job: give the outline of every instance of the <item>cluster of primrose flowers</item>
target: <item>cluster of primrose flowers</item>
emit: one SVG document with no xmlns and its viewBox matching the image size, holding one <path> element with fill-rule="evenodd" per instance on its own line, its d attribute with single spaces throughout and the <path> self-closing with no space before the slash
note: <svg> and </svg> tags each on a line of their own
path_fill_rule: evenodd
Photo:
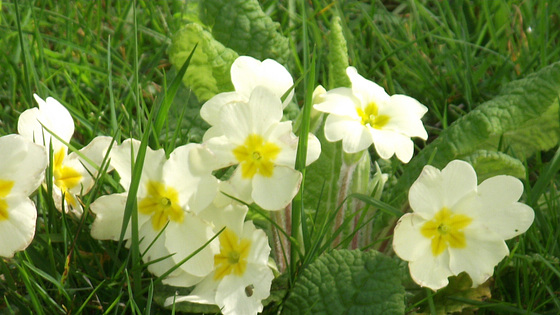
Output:
<svg viewBox="0 0 560 315">
<path fill-rule="evenodd" d="M 164 150 L 147 149 L 137 194 L 139 245 L 151 273 L 159 277 L 180 264 L 163 282 L 175 286 L 194 287 L 190 295 L 169 297 L 165 303 L 169 305 L 182 301 L 218 305 L 224 314 L 255 314 L 263 310 L 262 301 L 269 296 L 274 267 L 269 258 L 271 249 L 266 234 L 246 218 L 248 204 L 254 203 L 266 210 L 275 211 L 286 208 L 299 190 L 303 175 L 294 169 L 298 142 L 290 121 L 282 121 L 283 110 L 293 97 L 293 78 L 283 66 L 272 60 L 259 61 L 249 57 L 239 57 L 232 65 L 231 78 L 236 91 L 217 94 L 201 107 L 201 117 L 211 125 L 200 144 L 191 143 L 178 147 L 166 157 Z M 53 98 L 42 99 L 35 95 L 38 106 L 22 113 L 18 122 L 18 134 L 0 137 L 0 256 L 11 258 L 16 251 L 25 249 L 33 239 L 37 212 L 29 196 L 41 185 L 50 182 L 57 209 L 78 217 L 84 212 L 81 199 L 93 186 L 101 165 L 108 160 L 105 171 L 118 173 L 123 192 L 101 196 L 89 206 L 95 217 L 91 230 L 92 237 L 102 240 L 120 240 L 125 206 L 140 142 L 132 138 L 115 145 L 111 137 L 99 136 L 82 149 L 68 154 L 68 145 L 74 132 L 74 123 L 67 109 Z M 397 255 L 408 262 L 412 278 L 420 285 L 436 290 L 447 285 L 449 277 L 466 271 L 478 286 L 492 275 L 494 266 L 509 253 L 504 241 L 526 231 L 532 223 L 534 214 L 531 208 L 518 202 L 523 190 L 522 182 L 510 176 L 496 176 L 477 185 L 476 173 L 468 163 L 456 160 L 449 163 L 442 171 L 428 165 L 410 189 L 409 200 L 413 212 L 401 217 L 394 231 L 393 247 Z M 315 109 L 329 114 L 325 122 L 325 138 L 330 141 L 342 140 L 343 150 L 348 153 L 362 152 L 373 144 L 380 158 L 389 159 L 394 155 L 405 164 L 412 158 L 414 146 L 411 137 L 428 138 L 421 119 L 428 109 L 410 96 L 398 95 L 389 96 L 383 88 L 359 75 L 354 67 L 349 67 L 346 72 L 353 86 L 325 91 L 320 85 L 315 92 Z M 308 134 L 307 162 L 311 163 L 319 157 L 321 150 L 319 140 L 312 134 Z M 218 180 L 211 172 L 236 165 L 233 174 L 225 181 Z M 129 223 L 123 237 L 130 247 L 131 232 Z M 52 177 L 45 176 L 48 163 L 52 163 Z"/>
</svg>

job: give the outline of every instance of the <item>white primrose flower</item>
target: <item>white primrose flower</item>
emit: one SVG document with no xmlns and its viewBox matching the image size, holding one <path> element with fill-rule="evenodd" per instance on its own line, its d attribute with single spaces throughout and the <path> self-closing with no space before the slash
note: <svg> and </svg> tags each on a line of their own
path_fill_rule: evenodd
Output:
<svg viewBox="0 0 560 315">
<path fill-rule="evenodd" d="M 409 193 L 409 202 L 413 212 L 403 215 L 399 220 L 394 230 L 393 247 L 396 254 L 404 260 L 409 261 L 409 268 L 413 280 L 420 285 L 436 290 L 448 285 L 448 277 L 465 272 L 469 274 L 475 287 L 483 283 L 493 274 L 494 268 L 509 252 L 505 240 L 515 237 L 525 232 L 533 222 L 534 212 L 530 207 L 518 201 L 523 191 L 523 185 L 519 180 L 511 176 L 502 175 L 489 178 L 477 186 L 477 176 L 471 165 L 463 161 L 457 160 L 451 162 L 441 171 L 431 166 L 425 166 L 419 177 L 411 187 Z"/>
<path fill-rule="evenodd" d="M 195 143 L 177 147 L 166 160 L 164 149 L 156 150 L 147 149 L 137 194 L 138 226 L 141 252 L 145 253 L 142 260 L 149 262 L 171 255 L 171 257 L 149 265 L 148 270 L 159 277 L 202 246 L 215 235 L 210 224 L 196 215 L 211 203 L 217 192 L 218 182 L 211 174 L 211 170 L 200 168 L 201 145 Z M 97 215 L 91 229 L 92 238 L 105 240 L 119 240 L 127 196 L 126 192 L 99 197 L 91 206 L 91 211 Z M 197 283 L 212 271 L 212 257 L 218 249 L 215 241 L 183 264 L 163 281 L 172 285 L 190 286 Z M 110 151 L 111 162 L 121 178 L 120 183 L 128 192 L 131 182 L 132 159 L 136 160 L 137 152 L 140 145 L 139 140 L 129 139 Z M 124 236 L 124 240 L 130 240 L 130 222 Z"/>
<path fill-rule="evenodd" d="M 219 306 L 224 315 L 243 315 L 256 314 L 263 310 L 262 301 L 270 295 L 270 289 L 273 278 L 273 274 L 268 265 L 268 259 L 270 251 L 266 234 L 261 230 L 256 229 L 251 221 L 246 221 L 240 229 L 228 225 L 219 236 L 220 246 L 220 252 L 214 256 L 214 272 L 196 285 L 190 295 L 169 297 L 165 302 L 166 306 L 185 301 L 207 304 L 214 304 Z"/>
<path fill-rule="evenodd" d="M 55 135 L 67 143 L 71 140 L 74 130 L 74 125 L 72 117 L 66 108 L 53 98 L 49 97 L 45 100 L 34 94 L 39 107 L 26 110 L 20 116 L 18 120 L 18 130 L 19 134 L 36 143 L 45 146 L 48 153 L 52 146 L 53 158 L 53 197 L 56 207 L 60 212 L 64 208 L 65 212 L 72 211 L 77 217 L 81 216 L 83 210 L 77 196 L 85 194 L 93 187 L 98 170 L 112 141 L 110 137 L 99 136 L 94 139 L 85 147 L 79 150 L 79 154 L 75 152 L 68 154 L 68 147 L 52 135 Z"/>
<path fill-rule="evenodd" d="M 0 256 L 9 258 L 13 256 L 16 251 L 24 250 L 31 242 L 35 233 L 37 211 L 35 206 L 28 196 L 36 190 L 43 180 L 44 173 L 47 163 L 47 155 L 44 148 L 31 142 L 19 135 L 7 135 L 0 138 L 0 252 Z"/>
<path fill-rule="evenodd" d="M 246 56 L 240 56 L 233 63 L 230 71 L 231 75 L 231 80 L 235 88 L 235 92 L 230 92 L 220 93 L 208 100 L 202 107 L 200 113 L 201 117 L 211 125 L 215 125 L 219 124 L 219 114 L 223 106 L 228 103 L 235 102 L 247 102 L 253 90 L 257 86 L 263 86 L 269 89 L 274 95 L 280 99 L 293 85 L 293 80 L 289 72 L 280 64 L 274 60 L 268 58 L 262 62 L 252 57 Z M 294 94 L 292 89 L 282 104 L 282 108 L 286 107 L 292 99 Z"/>
<path fill-rule="evenodd" d="M 343 150 L 348 153 L 355 153 L 365 150 L 373 143 L 378 154 L 383 159 L 388 159 L 396 154 L 397 158 L 406 164 L 413 155 L 414 145 L 410 137 L 417 137 L 427 140 L 427 133 L 420 119 L 427 112 L 427 108 L 411 97 L 397 94 L 389 96 L 382 87 L 360 76 L 354 67 L 348 67 L 346 71 L 352 84 L 352 88 L 341 87 L 328 91 L 323 102 L 314 105 L 314 109 L 331 114 L 326 119 L 324 131 L 327 140 L 333 142 L 342 140 Z"/>
<path fill-rule="evenodd" d="M 248 203 L 254 202 L 263 208 L 269 210 L 278 210 L 283 208 L 291 201 L 298 191 L 302 178 L 302 174 L 294 169 L 298 142 L 298 138 L 292 133 L 292 122 L 281 122 L 282 114 L 282 105 L 280 99 L 266 88 L 261 86 L 255 88 L 247 102 L 237 102 L 226 104 L 220 112 L 220 117 L 212 119 L 220 122 L 209 130 L 205 136 L 207 147 L 215 154 L 217 163 L 215 169 L 221 168 L 233 165 L 239 165 L 232 176 L 224 185 L 222 191 Z M 309 134 L 308 143 L 307 162 L 311 163 L 317 159 L 320 153 L 320 143 L 314 135 Z"/>
</svg>

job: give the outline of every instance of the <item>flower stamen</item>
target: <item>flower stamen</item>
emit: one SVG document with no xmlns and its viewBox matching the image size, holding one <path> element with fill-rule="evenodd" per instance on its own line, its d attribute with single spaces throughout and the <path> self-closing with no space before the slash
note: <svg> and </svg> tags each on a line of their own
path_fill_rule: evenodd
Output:
<svg viewBox="0 0 560 315">
<path fill-rule="evenodd" d="M 239 162 L 241 166 L 241 174 L 243 178 L 253 178 L 256 173 L 266 177 L 272 177 L 274 170 L 274 164 L 273 162 L 277 157 L 281 150 L 277 145 L 271 142 L 266 142 L 261 135 L 254 134 L 250 134 L 246 139 L 243 145 L 239 145 L 232 151 L 235 157 Z"/>
<path fill-rule="evenodd" d="M 466 239 L 463 230 L 465 228 L 472 222 L 472 218 L 462 214 L 454 214 L 450 209 L 443 207 L 439 212 L 435 214 L 433 219 L 425 223 L 421 228 L 420 232 L 425 237 L 431 239 L 431 247 L 433 256 L 437 256 L 444 252 L 447 247 L 458 248 L 462 248 L 466 247 Z"/>
<path fill-rule="evenodd" d="M 159 231 L 165 226 L 169 220 L 177 222 L 182 222 L 184 218 L 184 213 L 181 207 L 178 205 L 179 201 L 178 193 L 173 187 L 167 187 L 162 183 L 155 181 L 148 181 L 147 186 L 147 196 L 140 201 L 138 207 L 138 211 L 143 214 L 151 215 L 151 223 L 154 230 Z"/>
</svg>

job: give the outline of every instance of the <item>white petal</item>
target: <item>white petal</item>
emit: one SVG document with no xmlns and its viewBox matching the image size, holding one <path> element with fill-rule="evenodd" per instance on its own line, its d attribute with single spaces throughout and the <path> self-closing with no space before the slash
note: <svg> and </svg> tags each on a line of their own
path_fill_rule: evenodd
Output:
<svg viewBox="0 0 560 315">
<path fill-rule="evenodd" d="M 262 134 L 272 125 L 280 122 L 283 116 L 282 105 L 279 98 L 267 89 L 261 86 L 257 86 L 252 92 L 248 103 L 251 117 L 249 122 L 250 122 L 252 128 L 251 133 Z"/>
<path fill-rule="evenodd" d="M 428 108 L 413 98 L 405 95 L 395 94 L 390 97 L 389 107 L 393 107 L 397 109 L 404 114 L 410 115 L 415 117 L 419 119 L 428 111 Z"/>
<path fill-rule="evenodd" d="M 383 159 L 390 159 L 394 154 L 404 163 L 408 163 L 412 157 L 414 149 L 414 145 L 410 138 L 401 134 L 386 130 L 380 130 L 370 127 L 369 129 L 377 154 Z"/>
<path fill-rule="evenodd" d="M 198 175 L 191 174 L 191 164 L 189 159 L 191 151 L 199 149 L 201 145 L 192 143 L 182 146 L 176 148 L 171 154 L 168 161 L 164 164 L 163 171 L 163 175 L 165 184 L 175 189 L 179 194 L 179 203 L 182 207 L 187 206 L 188 209 L 196 213 L 200 211 L 211 203 L 217 193 L 218 185 L 217 179 L 211 175 L 210 170 L 208 168 L 206 174 L 202 174 L 202 170 Z"/>
<path fill-rule="evenodd" d="M 159 231 L 155 231 L 149 222 L 140 226 L 138 231 L 140 240 L 139 247 L 140 253 L 143 254 L 142 259 L 146 264 L 164 257 L 168 257 L 155 263 L 150 263 L 147 270 L 156 276 L 160 276 L 172 268 L 175 264 L 172 258 L 168 256 L 172 253 L 165 247 L 166 234 L 165 231 L 159 235 Z"/>
<path fill-rule="evenodd" d="M 0 138 L 0 176 L 2 180 L 9 180 L 15 182 L 11 190 L 11 194 L 17 194 L 26 197 L 36 190 L 44 178 L 44 171 L 47 165 L 47 155 L 44 147 L 35 144 L 20 135 L 7 135 Z"/>
<path fill-rule="evenodd" d="M 15 251 L 25 250 L 34 238 L 37 213 L 35 206 L 29 198 L 25 197 L 8 197 L 3 200 L 8 204 L 8 220 L 0 220 L 0 256 L 8 258 L 13 257 Z"/>
<path fill-rule="evenodd" d="M 226 92 L 224 93 L 220 93 L 214 96 L 206 102 L 203 105 L 200 110 L 200 114 L 202 118 L 212 126 L 216 126 L 220 124 L 220 117 L 223 106 L 229 103 L 234 102 L 247 102 L 249 98 L 248 95 L 246 97 L 239 93 L 235 92 Z"/>
<path fill-rule="evenodd" d="M 490 277 L 494 273 L 494 268 L 504 257 L 508 255 L 509 251 L 504 241 L 496 238 L 493 240 L 488 238 L 489 235 L 481 235 L 464 230 L 468 245 L 464 248 L 449 248 L 450 256 L 450 267 L 454 274 L 458 274 L 463 271 L 467 272 L 473 281 L 473 287 L 480 285 Z"/>
<path fill-rule="evenodd" d="M 379 106 L 383 103 L 389 101 L 389 96 L 382 87 L 373 82 L 366 79 L 359 75 L 357 71 L 354 67 L 349 67 L 345 70 L 352 84 L 352 90 L 354 94 L 360 101 L 362 105 L 362 108 L 365 108 L 368 104 L 373 102 Z"/>
<path fill-rule="evenodd" d="M 113 148 L 110 154 L 111 158 L 111 164 L 119 174 L 121 178 L 120 183 L 127 191 L 130 185 L 132 173 L 132 160 L 136 161 L 138 150 L 140 146 L 140 141 L 133 139 L 127 139 L 120 145 Z M 149 180 L 158 181 L 162 182 L 162 175 L 163 165 L 166 161 L 164 149 L 160 149 L 155 151 L 148 147 L 146 152 L 142 170 L 141 181 L 142 181 L 138 191 L 138 196 L 143 196 L 145 188 L 142 182 Z"/>
<path fill-rule="evenodd" d="M 127 196 L 126 192 L 119 194 L 115 194 L 102 196 L 96 200 L 90 205 L 90 209 L 96 216 L 95 220 L 92 225 L 91 234 L 93 238 L 103 240 L 119 240 L 123 219 Z M 130 239 L 130 224 L 128 224 L 126 233 L 122 239 Z"/>
<path fill-rule="evenodd" d="M 524 204 L 517 202 L 521 196 L 523 190 L 523 186 L 520 180 L 511 176 L 503 175 L 490 178 L 486 180 L 478 186 L 478 193 L 475 199 L 475 204 L 470 210 L 473 216 L 475 216 L 482 222 L 505 240 L 512 238 L 525 232 L 531 225 L 534 219 L 534 213 L 533 209 Z"/>
<path fill-rule="evenodd" d="M 252 122 L 252 116 L 251 108 L 248 103 L 230 103 L 225 105 L 222 109 L 220 124 L 224 135 L 226 137 L 232 142 L 243 143 L 248 135 L 254 132 Z"/>
<path fill-rule="evenodd" d="M 396 254 L 402 259 L 408 261 L 414 261 L 419 259 L 428 252 L 431 252 L 431 240 L 423 236 L 420 232 L 421 227 L 427 221 L 415 214 L 409 213 L 402 216 L 397 223 L 394 230 L 393 241 L 393 248 Z"/>
<path fill-rule="evenodd" d="M 175 253 L 172 258 L 175 263 L 178 263 L 200 248 L 215 235 L 210 225 L 191 213 L 185 213 L 184 221 L 180 223 L 174 222 L 169 223 L 165 232 L 166 234 L 165 246 L 171 253 Z M 205 247 L 197 254 L 182 264 L 180 268 L 185 272 L 197 277 L 202 277 L 206 276 L 213 271 L 214 263 L 214 254 L 218 252 L 218 243 L 216 239 L 213 243 Z M 196 283 L 185 284 L 187 287 Z"/>
<path fill-rule="evenodd" d="M 252 264 L 248 264 L 246 272 L 242 277 L 231 276 L 226 276 L 220 283 L 218 287 L 215 300 L 217 305 L 223 307 L 222 311 L 224 315 L 235 314 L 257 314 L 263 310 L 262 300 L 266 298 L 270 295 L 270 288 L 273 277 L 272 271 L 266 266 Z M 246 292 L 247 286 L 252 286 L 252 295 L 249 297 Z"/>
<path fill-rule="evenodd" d="M 343 149 L 346 153 L 356 153 L 367 149 L 373 142 L 371 134 L 367 128 L 362 125 L 359 121 L 353 120 L 347 117 L 332 115 L 328 115 L 325 125 L 325 136 L 329 142 L 334 142 L 342 139 Z"/>
<path fill-rule="evenodd" d="M 213 165 L 213 169 L 220 169 L 229 166 L 234 165 L 239 163 L 233 154 L 233 150 L 238 146 L 243 144 L 243 142 L 231 142 L 225 134 L 224 136 L 211 138 L 205 144 L 212 154 L 213 154 L 214 158 L 212 161 Z"/>
<path fill-rule="evenodd" d="M 67 109 L 52 97 L 47 98 L 46 102 L 36 95 L 34 95 L 39 107 L 27 110 L 22 113 L 18 120 L 18 132 L 26 138 L 46 147 L 48 149 L 52 141 L 53 147 L 53 151 L 56 152 L 62 148 L 66 151 L 66 146 L 64 145 L 43 128 L 46 128 L 66 142 L 69 142 L 74 132 L 74 124 L 71 116 Z"/>
<path fill-rule="evenodd" d="M 212 223 L 214 227 L 212 231 L 216 232 L 220 231 L 223 227 L 227 227 L 237 235 L 241 235 L 243 228 L 243 224 L 248 210 L 247 206 L 232 202 L 222 207 L 212 204 L 202 211 L 198 216 L 202 219 Z"/>
<path fill-rule="evenodd" d="M 170 297 L 166 299 L 164 305 L 167 307 L 173 305 L 173 302 L 178 303 L 187 301 L 189 302 L 207 304 L 216 304 L 215 297 L 217 289 L 219 282 L 213 280 L 213 273 L 203 279 L 201 282 L 197 284 L 189 296 L 182 296 Z"/>
<path fill-rule="evenodd" d="M 355 97 L 350 88 L 336 88 L 326 93 L 323 97 L 323 101 L 314 105 L 314 109 L 323 112 L 336 115 L 342 116 L 346 116 L 351 117 L 355 119 L 359 119 L 359 116 L 357 112 L 356 108 L 361 108 L 361 104 L 359 100 Z"/>
<path fill-rule="evenodd" d="M 433 290 L 437 290 L 444 287 L 448 284 L 448 277 L 454 275 L 449 266 L 449 252 L 445 251 L 441 254 L 437 256 L 433 256 L 431 251 L 426 251 L 425 254 L 414 261 L 409 263 L 409 267 L 411 276 L 414 281 L 421 286 L 430 288 Z"/>
<path fill-rule="evenodd" d="M 240 56 L 233 62 L 231 69 L 231 79 L 236 91 L 242 95 L 248 97 L 257 86 L 262 86 L 268 89 L 279 99 L 293 86 L 293 80 L 289 72 L 279 63 L 271 59 L 267 59 L 262 62 L 251 57 L 245 56 Z M 291 100 L 294 94 L 293 89 L 286 98 L 282 106 L 284 109 Z"/>
<path fill-rule="evenodd" d="M 253 186 L 252 197 L 255 202 L 264 209 L 269 210 L 280 210 L 287 206 L 298 192 L 301 182 L 302 177 L 301 173 L 291 168 L 283 166 L 275 166 L 272 177 L 266 177 L 256 174 L 253 179 Z"/>
<path fill-rule="evenodd" d="M 268 260 L 271 249 L 268 243 L 268 238 L 266 234 L 263 230 L 256 229 L 254 225 L 251 221 L 245 221 L 243 228 L 243 232 L 241 235 L 242 239 L 251 239 L 251 245 L 250 252 L 247 258 L 248 262 L 259 265 L 266 266 L 268 265 Z"/>
<path fill-rule="evenodd" d="M 246 179 L 242 178 L 241 173 L 241 169 L 238 167 L 234 172 L 230 178 L 226 181 L 220 183 L 220 192 L 236 198 L 250 205 L 253 201 L 252 193 L 253 189 L 253 183 L 252 179 Z M 224 196 L 227 198 L 225 204 L 230 203 L 232 199 L 226 196 Z M 219 193 L 216 199 L 222 199 Z M 224 204 L 223 202 L 218 202 L 218 204 Z"/>
<path fill-rule="evenodd" d="M 427 220 L 431 220 L 436 213 L 444 207 L 452 208 L 462 199 L 475 195 L 477 182 L 475 170 L 468 163 L 459 160 L 455 160 L 451 162 L 441 171 L 431 166 L 425 166 L 419 177 L 412 185 L 409 192 L 409 202 L 413 210 Z"/>
<path fill-rule="evenodd" d="M 308 165 L 312 163 L 318 159 L 321 153 L 321 146 L 320 142 L 316 136 L 309 132 L 308 137 L 307 153 L 306 160 L 306 165 Z"/>
</svg>

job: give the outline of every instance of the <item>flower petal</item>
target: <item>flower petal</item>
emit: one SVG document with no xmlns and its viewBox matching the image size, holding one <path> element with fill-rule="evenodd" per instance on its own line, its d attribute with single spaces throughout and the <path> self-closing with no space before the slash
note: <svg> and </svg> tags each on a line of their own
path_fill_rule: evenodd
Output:
<svg viewBox="0 0 560 315">
<path fill-rule="evenodd" d="M 224 105 L 234 102 L 236 103 L 241 102 L 248 102 L 249 97 L 236 92 L 224 92 L 216 95 L 203 104 L 200 110 L 200 114 L 202 118 L 212 126 L 216 126 L 220 124 L 221 111 Z"/>
<path fill-rule="evenodd" d="M 421 227 L 427 221 L 415 214 L 409 213 L 402 216 L 397 223 L 394 230 L 393 241 L 393 248 L 396 254 L 402 259 L 408 261 L 414 261 L 420 259 L 427 252 L 431 252 L 430 245 L 431 247 L 431 240 L 423 236 L 420 232 Z"/>
<path fill-rule="evenodd" d="M 0 256 L 8 258 L 12 257 L 16 251 L 21 251 L 28 247 L 33 239 L 35 232 L 37 213 L 35 206 L 29 198 L 25 197 L 9 197 L 4 199 L 8 207 L 8 219 L 4 220 L 0 220 Z"/>
<path fill-rule="evenodd" d="M 458 275 L 462 271 L 467 272 L 473 281 L 473 287 L 480 285 L 490 277 L 494 272 L 494 267 L 505 257 L 510 253 L 504 241 L 497 238 L 489 239 L 488 234 L 484 235 L 480 234 L 482 231 L 475 232 L 465 229 L 465 233 L 468 243 L 466 247 L 462 248 L 449 248 L 450 256 L 450 268 L 454 274 Z"/>
<path fill-rule="evenodd" d="M 2 180 L 9 180 L 14 182 L 10 193 L 26 197 L 36 190 L 44 178 L 44 171 L 46 168 L 48 158 L 44 147 L 37 145 L 22 136 L 13 134 L 0 137 L 0 175 Z"/>
<path fill-rule="evenodd" d="M 293 85 L 293 80 L 286 68 L 274 60 L 268 58 L 262 62 L 254 58 L 247 56 L 240 56 L 233 63 L 231 69 L 231 79 L 236 91 L 244 96 L 248 97 L 257 86 L 263 86 L 269 89 L 279 100 Z M 286 98 L 282 105 L 282 108 L 286 107 L 293 98 L 294 92 L 293 89 Z"/>
<path fill-rule="evenodd" d="M 395 155 L 404 163 L 408 163 L 412 157 L 414 149 L 414 145 L 410 138 L 401 134 L 386 130 L 380 130 L 373 128 L 369 128 L 376 151 L 382 159 L 388 159 Z"/>
<path fill-rule="evenodd" d="M 410 273 L 413 280 L 422 287 L 428 287 L 433 290 L 437 290 L 444 287 L 448 284 L 448 277 L 454 275 L 449 266 L 449 252 L 445 251 L 441 254 L 437 256 L 433 256 L 431 251 L 429 249 L 425 254 L 409 264 Z"/>
<path fill-rule="evenodd" d="M 507 240 L 523 233 L 530 227 L 534 219 L 534 212 L 532 208 L 524 204 L 517 202 L 521 196 L 523 189 L 521 181 L 514 177 L 505 175 L 501 175 L 487 179 L 478 186 L 478 192 L 476 200 L 476 204 L 471 211 L 475 212 L 480 221 L 489 227 L 503 239 Z"/>
<path fill-rule="evenodd" d="M 475 170 L 468 163 L 459 160 L 455 160 L 451 162 L 441 171 L 434 167 L 429 165 L 425 166 L 417 180 L 411 186 L 409 193 L 409 203 L 414 212 L 420 215 L 427 220 L 431 220 L 435 213 L 445 207 L 451 208 L 462 199 L 470 195 L 475 196 L 477 182 Z"/>
<path fill-rule="evenodd" d="M 371 134 L 367 128 L 362 125 L 359 121 L 353 120 L 343 116 L 329 115 L 326 120 L 325 125 L 325 136 L 329 142 L 334 142 L 342 139 L 343 150 L 347 153 L 356 153 L 367 149 L 373 142 Z"/>
<path fill-rule="evenodd" d="M 336 88 L 329 91 L 322 96 L 321 102 L 314 105 L 314 109 L 323 112 L 340 116 L 346 116 L 351 117 L 357 120 L 360 119 L 356 109 L 361 107 L 360 101 L 355 97 L 350 88 L 343 87 L 341 88 Z"/>
<path fill-rule="evenodd" d="M 349 67 L 345 70 L 352 84 L 352 90 L 354 95 L 359 99 L 361 104 L 361 108 L 365 108 L 369 104 L 373 102 L 378 106 L 379 106 L 383 103 L 388 101 L 390 97 L 389 96 L 382 87 L 373 82 L 366 79 L 357 73 L 357 69 L 353 67 Z"/>
<path fill-rule="evenodd" d="M 215 235 L 210 225 L 191 213 L 186 213 L 182 223 L 171 222 L 167 225 L 166 232 L 165 246 L 170 253 L 174 253 L 172 260 L 177 264 L 197 250 L 203 247 L 205 243 Z M 214 254 L 218 252 L 218 242 L 214 241 L 180 266 L 181 270 L 196 277 L 205 277 L 213 271 L 214 261 Z M 193 283 L 184 284 L 184 286 L 189 286 L 194 285 L 197 281 Z"/>
<path fill-rule="evenodd" d="M 124 211 L 126 203 L 127 195 L 125 192 L 120 194 L 114 194 L 101 196 L 90 205 L 90 210 L 97 215 L 92 225 L 91 234 L 93 238 L 103 240 L 114 240 L 118 241 L 120 236 L 122 226 Z M 123 238 L 124 239 L 129 239 L 131 235 L 130 232 L 130 223 Z"/>
<path fill-rule="evenodd" d="M 259 174 L 256 174 L 253 179 L 253 190 L 251 196 L 256 203 L 264 209 L 269 210 L 280 210 L 287 206 L 291 201 L 298 191 L 301 183 L 302 177 L 301 173 L 291 168 L 283 166 L 275 166 L 272 177 L 265 177 Z"/>
</svg>

